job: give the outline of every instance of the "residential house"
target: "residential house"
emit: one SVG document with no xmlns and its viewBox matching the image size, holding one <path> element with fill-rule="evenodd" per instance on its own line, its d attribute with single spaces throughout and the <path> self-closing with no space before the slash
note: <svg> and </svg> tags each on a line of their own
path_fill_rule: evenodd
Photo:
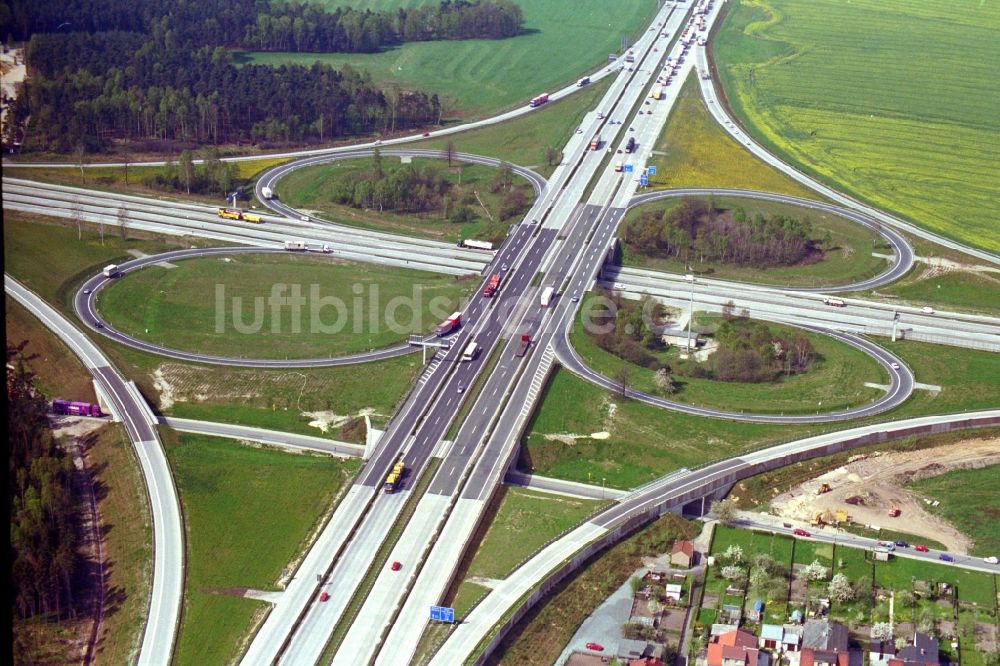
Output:
<svg viewBox="0 0 1000 666">
<path fill-rule="evenodd" d="M 853 655 L 849 649 L 848 634 L 847 628 L 840 624 L 823 619 L 807 621 L 803 628 L 802 647 L 799 654 L 798 666 L 852 666 L 852 663 L 860 663 L 860 654 Z"/>
<path fill-rule="evenodd" d="M 694 562 L 694 550 L 693 545 L 690 541 L 684 540 L 680 540 L 675 542 L 671 550 L 670 561 L 671 565 L 676 567 L 689 568 Z"/>
<path fill-rule="evenodd" d="M 618 645 L 617 656 L 620 660 L 627 661 L 653 656 L 653 647 L 646 641 L 642 640 L 622 639 Z"/>
<path fill-rule="evenodd" d="M 896 655 L 888 660 L 888 666 L 939 666 L 940 662 L 939 649 L 939 642 L 931 636 L 917 632 L 914 636 L 912 644 L 899 650 Z"/>
<path fill-rule="evenodd" d="M 708 645 L 707 654 L 707 666 L 769 666 L 770 662 L 767 653 L 761 652 L 757 646 L 757 637 L 741 628 L 718 636 L 716 640 Z"/>
<path fill-rule="evenodd" d="M 788 653 L 795 653 L 799 652 L 801 648 L 804 629 L 802 625 L 798 624 L 786 624 L 782 626 L 783 634 L 781 643 L 782 651 Z"/>
</svg>

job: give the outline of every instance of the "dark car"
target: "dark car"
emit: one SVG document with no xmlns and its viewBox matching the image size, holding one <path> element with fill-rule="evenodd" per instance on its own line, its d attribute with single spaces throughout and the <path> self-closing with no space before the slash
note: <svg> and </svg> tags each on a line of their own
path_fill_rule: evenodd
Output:
<svg viewBox="0 0 1000 666">
<path fill-rule="evenodd" d="M 96 328 L 100 328 L 99 329 L 104 327 L 104 325 L 101 321 L 97 320 L 95 320 L 94 325 Z"/>
<path fill-rule="evenodd" d="M 909 544 L 905 541 L 901 540 L 897 540 L 895 543 L 896 546 L 902 548 L 908 548 Z"/>
<path fill-rule="evenodd" d="M 954 557 L 951 555 L 946 553 L 943 553 L 939 554 L 939 560 L 947 562 L 954 562 Z"/>
<path fill-rule="evenodd" d="M 425 132 L 421 135 L 425 138 L 430 136 L 430 132 Z"/>
</svg>

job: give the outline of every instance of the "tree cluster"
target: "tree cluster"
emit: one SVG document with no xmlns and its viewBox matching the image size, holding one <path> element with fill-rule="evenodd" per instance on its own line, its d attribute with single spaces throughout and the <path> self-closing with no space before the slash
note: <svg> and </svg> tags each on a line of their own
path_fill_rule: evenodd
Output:
<svg viewBox="0 0 1000 666">
<path fill-rule="evenodd" d="M 24 365 L 23 343 L 18 347 L 7 347 L 7 395 L 9 443 L 10 524 L 13 610 L 22 619 L 40 614 L 53 614 L 59 618 L 73 611 L 72 580 L 77 568 L 75 521 L 75 504 L 71 489 L 73 463 L 52 438 L 46 418 L 47 400 L 33 387 L 33 376 Z"/>
<path fill-rule="evenodd" d="M 203 162 L 195 165 L 193 152 L 186 150 L 182 151 L 177 162 L 168 162 L 162 173 L 157 173 L 147 179 L 146 184 L 155 188 L 207 195 L 228 195 L 238 183 L 236 168 L 232 162 L 222 162 L 216 149 L 209 149 L 204 152 Z"/>
<path fill-rule="evenodd" d="M 329 11 L 320 3 L 274 2 L 267 0 L 76 0 L 70 3 L 58 0 L 9 0 L 6 12 L 0 12 L 0 35 L 5 39 L 26 40 L 36 33 L 97 33 L 108 31 L 169 34 L 171 42 L 179 47 L 221 46 L 257 50 L 309 52 L 373 52 L 408 41 L 481 38 L 499 39 L 518 35 L 524 22 L 521 8 L 510 0 L 444 0 L 437 5 L 381 11 L 359 10 L 346 5 Z"/>
<path fill-rule="evenodd" d="M 764 267 L 793 265 L 810 259 L 820 252 L 816 242 L 811 238 L 813 231 L 810 222 L 783 215 L 765 216 L 759 212 L 750 217 L 741 207 L 731 211 L 719 211 L 699 200 L 685 199 L 676 207 L 661 214 L 649 211 L 628 224 L 625 236 L 625 244 L 635 251 L 649 256 L 677 258 L 687 261 L 713 261 L 740 266 Z"/>
<path fill-rule="evenodd" d="M 23 148 L 69 152 L 79 146 L 92 153 L 107 148 L 112 140 L 176 141 L 191 144 L 324 141 L 330 138 L 425 125 L 439 120 L 441 109 L 437 96 L 418 91 L 379 91 L 369 77 L 345 66 L 339 71 L 323 64 L 270 66 L 236 63 L 230 48 L 312 51 L 371 51 L 412 39 L 504 38 L 519 33 L 522 20 L 520 8 L 509 0 L 445 1 L 436 6 L 378 12 L 342 8 L 327 12 L 318 4 L 272 3 L 265 0 L 80 0 L 69 4 L 52 0 L 14 0 L 0 8 L 0 31 L 4 37 L 29 40 L 25 56 L 31 73 L 9 111 L 3 139 L 8 145 L 23 144 Z"/>
<path fill-rule="evenodd" d="M 443 200 L 453 185 L 443 177 L 436 168 L 405 165 L 387 172 L 382 166 L 381 157 L 376 150 L 372 170 L 337 179 L 331 186 L 329 197 L 332 202 L 357 208 L 368 208 L 403 213 L 418 213 L 441 209 Z"/>
<path fill-rule="evenodd" d="M 639 301 L 622 299 L 618 293 L 603 293 L 613 306 L 605 311 L 594 313 L 592 320 L 594 324 L 591 334 L 598 346 L 620 358 L 636 365 L 658 371 L 664 368 L 669 374 L 670 368 L 660 362 L 652 352 L 662 350 L 665 346 L 656 329 L 665 316 L 665 306 L 646 295 Z"/>
<path fill-rule="evenodd" d="M 741 317 L 726 316 L 714 335 L 718 348 L 705 363 L 690 362 L 680 364 L 676 370 L 678 374 L 715 379 L 721 381 L 752 383 L 776 381 L 783 375 L 798 374 L 808 370 L 815 356 L 811 342 L 803 332 L 790 336 L 776 335 L 766 324 Z"/>
</svg>

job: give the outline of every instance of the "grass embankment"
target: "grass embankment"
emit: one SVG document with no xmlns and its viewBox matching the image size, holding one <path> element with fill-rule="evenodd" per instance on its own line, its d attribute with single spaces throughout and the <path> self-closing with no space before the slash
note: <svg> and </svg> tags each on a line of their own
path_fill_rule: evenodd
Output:
<svg viewBox="0 0 1000 666">
<path fill-rule="evenodd" d="M 1000 117 L 995 112 L 1000 99 L 994 63 L 1000 60 L 1000 12 L 995 4 L 981 3 L 956 10 L 954 3 L 942 0 L 914 3 L 903 0 L 860 0 L 847 4 L 829 0 L 804 3 L 787 0 L 743 1 L 731 10 L 715 38 L 715 53 L 723 86 L 739 119 L 774 152 L 818 177 L 881 208 L 902 215 L 931 230 L 994 252 L 1000 249 L 1000 238 L 995 225 L 1000 209 L 993 184 L 1000 179 L 996 155 L 1000 140 Z"/>
<path fill-rule="evenodd" d="M 926 510 L 940 515 L 958 527 L 973 540 L 970 554 L 982 556 L 995 556 L 1000 554 L 1000 499 L 996 487 L 1000 466 L 994 465 L 977 469 L 957 470 L 909 484 L 909 488 L 920 496 L 940 501 L 939 506 L 928 506 Z"/>
<path fill-rule="evenodd" d="M 16 346 L 27 340 L 23 353 L 31 372 L 35 375 L 34 384 L 48 398 L 63 398 L 95 403 L 96 397 L 91 376 L 81 361 L 53 333 L 8 294 L 5 298 L 5 320 L 7 344 Z"/>
<path fill-rule="evenodd" d="M 495 515 L 477 547 L 469 549 L 469 561 L 461 583 L 454 595 L 453 602 L 456 612 L 456 619 L 462 618 L 485 589 L 477 579 L 505 579 L 524 559 L 530 556 L 540 547 L 586 518 L 602 502 L 542 493 L 527 489 L 505 486 Z"/>
<path fill-rule="evenodd" d="M 98 294 L 98 310 L 111 325 L 133 336 L 172 348 L 210 354 L 258 358 L 323 358 L 383 348 L 405 340 L 408 334 L 429 332 L 444 316 L 455 310 L 476 285 L 475 280 L 408 269 L 317 257 L 274 255 L 235 255 L 181 261 L 173 268 L 150 266 L 114 282 Z M 273 296 L 300 298 L 300 306 L 270 306 Z"/>
<path fill-rule="evenodd" d="M 296 61 L 308 66 L 317 60 L 339 68 L 345 64 L 370 73 L 376 85 L 385 88 L 418 89 L 437 94 L 442 99 L 444 119 L 484 115 L 504 107 L 526 104 L 532 96 L 570 83 L 587 71 L 606 63 L 608 54 L 618 51 L 623 35 L 632 40 L 652 18 L 657 8 L 655 3 L 608 3 L 601 0 L 584 0 L 568 3 L 558 0 L 518 0 L 524 16 L 522 35 L 504 40 L 450 40 L 409 43 L 374 54 L 256 53 L 243 56 L 245 61 L 277 65 Z M 350 3 L 354 8 L 386 10 L 418 4 L 410 0 L 362 0 Z M 324 0 L 328 7 L 343 6 L 341 0 Z"/>
<path fill-rule="evenodd" d="M 546 151 L 549 146 L 560 151 L 581 124 L 586 113 L 594 110 L 609 88 L 613 78 L 606 77 L 569 97 L 549 103 L 525 116 L 444 138 L 433 139 L 417 144 L 418 148 L 435 148 L 444 150 L 450 141 L 456 151 L 491 156 L 516 164 L 529 167 L 546 177 L 550 177 L 556 165 L 550 165 L 546 159 Z"/>
<path fill-rule="evenodd" d="M 758 212 L 768 218 L 775 215 L 783 215 L 812 222 L 813 238 L 819 241 L 828 231 L 831 242 L 824 251 L 821 260 L 792 266 L 777 266 L 765 268 L 746 267 L 718 262 L 695 262 L 692 267 L 695 273 L 706 277 L 791 287 L 811 287 L 851 283 L 876 275 L 887 267 L 886 260 L 873 255 L 872 232 L 858 224 L 839 216 L 798 206 L 748 199 L 715 197 L 707 201 L 719 210 L 744 209 L 750 219 Z M 674 273 L 685 273 L 685 262 L 682 258 L 651 257 L 624 245 L 623 265 L 668 271 Z M 672 199 L 643 205 L 629 211 L 623 225 L 647 212 L 665 213 L 679 205 L 680 200 Z"/>
<path fill-rule="evenodd" d="M 310 533 L 315 530 L 339 491 L 359 467 L 358 461 L 308 455 L 296 455 L 238 445 L 227 440 L 178 434 L 168 429 L 160 430 L 176 481 L 185 519 L 187 562 L 184 609 L 174 660 L 180 664 L 225 663 L 235 658 L 241 639 L 265 604 L 242 596 L 245 589 L 276 589 L 277 582 L 299 555 Z"/>
<path fill-rule="evenodd" d="M 899 299 L 892 299 L 893 303 L 904 303 L 915 306 L 931 305 L 943 309 L 951 309 L 992 314 L 1000 313 L 1000 274 L 989 272 L 954 271 L 942 273 L 919 265 L 902 280 L 879 290 L 879 293 L 896 295 Z"/>
<path fill-rule="evenodd" d="M 882 395 L 882 391 L 866 387 L 865 382 L 886 383 L 888 378 L 884 370 L 867 354 L 824 335 L 805 333 L 813 346 L 816 358 L 806 372 L 781 378 L 774 382 L 751 383 L 729 382 L 674 375 L 675 393 L 663 397 L 685 403 L 751 413 L 812 413 L 838 410 L 870 402 Z M 585 330 L 583 315 L 592 297 L 587 295 L 570 336 L 573 346 L 588 366 L 610 378 L 614 378 L 622 368 L 627 368 L 630 374 L 629 387 L 655 395 L 663 394 L 655 385 L 655 374 L 653 370 L 630 363 L 601 348 Z M 679 359 L 678 350 L 672 347 L 656 355 L 659 361 L 668 364 Z M 779 335 L 796 336 L 798 329 L 768 322 L 767 327 Z"/>
<path fill-rule="evenodd" d="M 711 116 L 703 103 L 694 70 L 692 70 L 656 143 L 649 163 L 657 168 L 657 174 L 650 177 L 650 189 L 670 189 L 688 187 L 710 187 L 743 189 L 772 192 L 822 200 L 819 195 L 757 159 L 720 127 Z"/>
<path fill-rule="evenodd" d="M 320 412 L 337 429 L 346 416 L 370 410 L 374 423 L 383 423 L 422 368 L 419 357 L 412 355 L 364 365 L 362 369 L 351 367 L 290 370 L 256 370 L 178 363 L 123 347 L 98 335 L 93 338 L 127 376 L 134 379 L 146 398 L 167 415 L 219 421 L 318 435 L 322 430 L 308 424 L 315 418 L 307 412 Z M 99 271 L 107 263 L 128 257 L 125 249 L 137 249 L 151 254 L 177 247 L 157 240 L 127 240 L 107 237 L 102 247 L 93 228 L 84 228 L 83 240 L 78 240 L 76 229 L 41 218 L 10 215 L 4 224 L 5 269 L 74 320 L 69 303 L 74 291 L 83 280 Z M 364 435 L 350 437 L 335 431 L 335 436 L 356 440 Z"/>
<path fill-rule="evenodd" d="M 164 176 L 177 167 L 159 166 L 128 166 L 128 183 L 126 183 L 126 167 L 85 166 L 82 175 L 79 168 L 22 168 L 4 165 L 4 176 L 105 191 L 126 192 L 132 194 L 224 205 L 221 195 L 210 195 L 188 194 L 182 190 L 167 190 L 150 184 L 152 179 L 158 176 Z M 289 158 L 271 158 L 264 156 L 257 160 L 233 162 L 236 185 L 249 183 L 261 172 L 289 161 Z M 65 160 L 66 155 L 53 157 L 56 161 Z M 108 227 L 113 235 L 118 233 L 114 227 Z M 153 156 L 149 159 L 163 159 L 162 156 Z M 196 172 L 202 167 L 195 165 Z M 201 159 L 196 153 L 194 159 Z"/>
<path fill-rule="evenodd" d="M 102 546 L 107 568 L 106 608 L 95 656 L 97 661 L 107 663 L 125 663 L 132 657 L 147 619 L 153 561 L 152 531 L 146 489 L 135 453 L 120 425 L 101 429 L 88 452 L 90 468 L 96 488 L 104 535 Z"/>
<path fill-rule="evenodd" d="M 670 412 L 622 398 L 559 369 L 550 382 L 540 407 L 529 424 L 518 466 L 523 469 L 548 476 L 586 482 L 603 476 L 611 487 L 632 488 L 681 467 L 689 467 L 768 445 L 873 422 L 996 407 L 1000 389 L 1000 354 L 924 343 L 880 341 L 913 368 L 918 381 L 943 387 L 940 392 L 918 390 L 904 405 L 872 419 L 808 427 L 756 424 L 705 418 Z"/>
<path fill-rule="evenodd" d="M 341 181 L 351 182 L 373 170 L 373 158 L 360 158 L 318 165 L 295 170 L 282 179 L 279 192 L 283 202 L 295 208 L 318 211 L 322 217 L 346 225 L 452 242 L 468 238 L 491 238 L 499 233 L 501 237 L 506 233 L 506 224 L 500 220 L 502 197 L 491 191 L 491 183 L 498 173 L 496 168 L 453 161 L 451 168 L 445 159 L 413 158 L 409 163 L 415 168 L 434 172 L 451 186 L 450 195 L 458 199 L 447 204 L 449 212 L 445 214 L 445 201 L 439 209 L 418 213 L 398 213 L 370 208 L 355 208 L 332 201 L 330 191 Z M 523 194 L 526 210 L 535 196 L 530 184 L 515 175 L 512 183 Z M 392 174 L 405 166 L 396 156 L 382 156 L 382 168 L 386 174 Z M 447 218 L 460 206 L 464 206 L 472 216 L 469 222 L 456 223 Z M 519 213 L 505 220 L 510 223 L 519 220 Z"/>
<path fill-rule="evenodd" d="M 668 552 L 674 540 L 691 538 L 698 533 L 699 527 L 672 514 L 668 514 L 594 557 L 575 574 L 556 586 L 552 592 L 518 622 L 496 652 L 488 657 L 486 664 L 511 663 L 537 665 L 554 663 L 583 620 L 613 592 L 626 582 L 633 572 L 642 565 L 642 557 Z"/>
</svg>

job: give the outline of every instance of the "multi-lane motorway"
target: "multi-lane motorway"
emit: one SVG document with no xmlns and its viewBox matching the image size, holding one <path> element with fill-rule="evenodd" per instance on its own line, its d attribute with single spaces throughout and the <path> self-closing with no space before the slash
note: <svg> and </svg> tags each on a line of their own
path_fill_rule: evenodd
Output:
<svg viewBox="0 0 1000 666">
<path fill-rule="evenodd" d="M 576 360 L 565 336 L 578 308 L 576 297 L 589 289 L 599 275 L 625 208 L 645 199 L 634 197 L 636 180 L 612 174 L 606 160 L 630 135 L 640 138 L 640 150 L 631 158 L 641 168 L 686 76 L 704 55 L 704 48 L 682 60 L 688 48 L 676 43 L 669 54 L 679 71 L 666 99 L 647 110 L 646 90 L 662 74 L 669 45 L 685 23 L 688 11 L 667 3 L 658 13 L 653 26 L 634 46 L 635 66 L 610 65 L 597 74 L 617 77 L 596 111 L 589 113 L 564 150 L 565 159 L 547 183 L 529 171 L 519 170 L 541 194 L 532 209 L 494 257 L 435 243 L 331 225 L 284 207 L 277 199 L 267 204 L 282 216 L 258 227 L 219 224 L 212 209 L 4 179 L 5 207 L 48 213 L 52 201 L 62 215 L 116 224 L 116 207 L 128 206 L 129 224 L 163 233 L 195 235 L 274 249 L 288 239 L 331 244 L 337 256 L 468 274 L 505 266 L 500 295 L 488 299 L 479 291 L 470 302 L 451 348 L 438 353 L 391 421 L 378 446 L 249 646 L 242 663 L 315 663 L 339 623 L 344 627 L 335 661 L 397 663 L 413 654 L 426 621 L 427 607 L 439 601 L 491 497 L 516 453 L 518 439 L 556 358 L 584 376 L 590 371 Z M 632 521 L 647 519 L 668 502 L 724 484 L 756 466 L 828 450 L 830 442 L 781 446 L 679 475 L 633 495 L 550 547 L 564 556 Z M 543 576 L 552 569 L 551 560 L 531 561 L 488 597 L 450 639 L 435 661 L 449 664 L 463 662 L 502 613 Z M 884 398 L 852 415 L 872 413 L 899 403 L 913 388 L 913 376 L 898 359 L 853 336 L 839 333 L 848 344 L 867 347 L 887 369 L 892 380 Z M 896 257 L 886 274 L 850 288 L 872 288 L 905 273 L 913 263 L 912 251 L 900 235 L 888 232 Z M 82 287 L 73 304 L 88 327 L 99 320 L 92 297 L 106 281 L 99 275 Z M 611 286 L 627 292 L 661 288 L 664 277 L 621 272 L 611 277 Z M 389 467 L 403 459 L 409 471 L 397 493 L 379 492 Z M 314 152 L 320 162 L 370 154 L 353 147 Z M 264 185 L 275 189 L 280 175 L 309 161 L 278 167 L 258 182 L 258 198 Z M 382 547 L 389 547 L 388 558 L 406 562 L 402 571 L 392 571 L 371 559 Z M 407 503 L 417 505 L 395 541 L 386 542 Z M 534 343 L 525 359 L 513 354 L 517 336 L 529 333 Z M 865 207 L 860 224 L 899 222 Z M 458 358 L 471 340 L 483 349 L 478 358 L 464 363 Z M 551 286 L 557 295 L 548 308 L 539 305 L 538 291 Z M 995 323 L 955 317 L 956 327 L 995 327 Z M 424 495 L 413 496 L 414 486 L 435 461 Z M 825 308 L 809 293 L 799 295 L 818 312 Z M 586 150 L 594 135 L 602 137 L 601 151 Z M 354 617 L 344 615 L 355 596 L 361 603 Z M 710 283 L 702 280 L 679 287 L 686 293 Z M 855 210 L 860 205 L 845 198 L 830 197 Z M 157 599 L 154 611 L 177 612 Z M 454 423 L 457 433 L 452 442 L 442 440 Z M 733 287 L 713 280 L 714 287 L 733 294 Z M 717 8 L 708 8 L 707 23 L 716 20 Z M 321 590 L 331 594 L 328 602 L 316 602 Z M 200 362 L 232 361 L 195 355 Z M 400 151 L 405 155 L 426 156 L 428 151 Z M 146 264 L 122 264 L 127 272 Z M 635 393 L 635 398 L 655 402 L 656 398 Z M 660 296 L 670 300 L 673 283 Z M 736 417 L 708 410 L 704 415 Z M 400 347 L 379 354 L 403 353 Z M 553 97 L 571 93 L 571 86 Z"/>
</svg>

